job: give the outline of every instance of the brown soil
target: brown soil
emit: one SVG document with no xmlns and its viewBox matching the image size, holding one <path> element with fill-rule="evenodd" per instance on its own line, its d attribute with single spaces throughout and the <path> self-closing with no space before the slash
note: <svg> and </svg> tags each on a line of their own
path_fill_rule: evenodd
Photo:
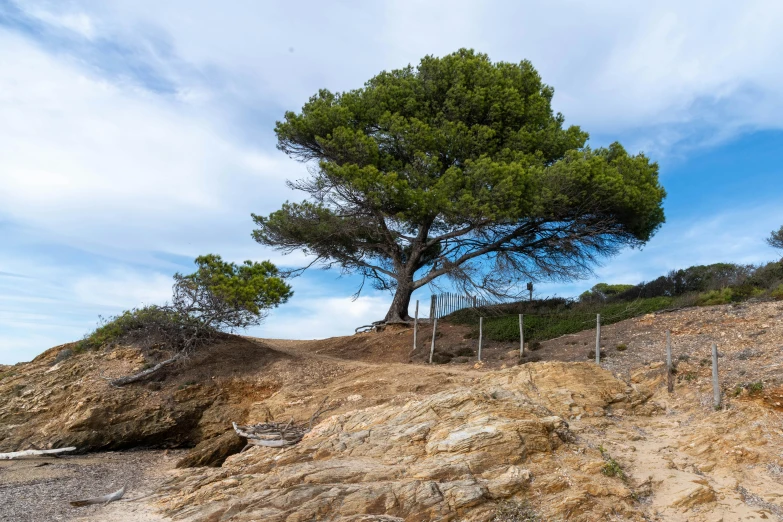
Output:
<svg viewBox="0 0 783 522">
<path fill-rule="evenodd" d="M 471 389 L 488 372 L 518 366 L 518 344 L 485 342 L 480 365 L 475 356 L 457 355 L 446 364 L 428 365 L 430 326 L 421 325 L 418 348 L 412 352 L 412 329 L 399 327 L 380 332 L 315 341 L 268 340 L 232 337 L 147 382 L 114 389 L 104 379 L 138 371 L 146 361 L 135 348 L 78 354 L 55 364 L 56 355 L 69 345 L 53 348 L 29 363 L 3 368 L 0 372 L 0 451 L 70 445 L 91 451 L 135 447 L 188 447 L 217 438 L 230 430 L 231 421 L 247 423 L 290 419 L 304 423 L 326 395 L 338 408 L 328 414 L 335 417 L 376 406 L 398 408 L 412 400 L 422 400 L 444 390 Z M 761 303 L 749 305 L 707 307 L 650 315 L 602 328 L 603 367 L 630 383 L 659 390 L 653 399 L 665 408 L 667 415 L 644 418 L 621 413 L 593 418 L 577 411 L 565 415 L 579 441 L 558 451 L 595 451 L 599 444 L 625 468 L 641 500 L 637 507 L 650 520 L 746 520 L 783 518 L 783 500 L 778 493 L 783 475 L 781 416 L 783 409 L 783 304 Z M 534 354 L 544 361 L 587 361 L 595 341 L 595 330 L 547 341 Z M 440 324 L 436 346 L 438 352 L 465 353 L 478 345 L 467 326 Z M 56 491 L 58 502 L 80 495 L 79 488 L 64 475 L 39 477 L 32 470 L 26 483 L 44 492 Z M 146 520 L 139 517 L 156 517 L 153 504 L 143 501 L 92 508 L 112 520 Z M 709 353 L 712 342 L 719 343 L 721 382 L 728 411 L 714 412 L 711 407 Z M 665 395 L 663 359 L 666 329 L 670 329 L 679 373 L 675 396 Z M 0 468 L 0 496 L 15 499 L 4 506 L 11 513 L 35 512 L 39 497 L 7 492 L 3 479 L 16 464 Z M 169 456 L 162 467 L 151 472 L 148 487 L 162 480 L 163 469 L 176 464 Z M 64 520 L 73 515 L 65 509 L 36 520 Z M 754 394 L 736 385 L 762 383 Z M 142 475 L 152 468 L 138 461 L 132 464 Z M 133 486 L 127 495 L 135 497 L 145 488 Z M 107 493 L 107 474 L 97 492 Z M 71 462 L 72 456 L 52 463 Z M 162 454 L 150 453 L 152 461 Z"/>
</svg>

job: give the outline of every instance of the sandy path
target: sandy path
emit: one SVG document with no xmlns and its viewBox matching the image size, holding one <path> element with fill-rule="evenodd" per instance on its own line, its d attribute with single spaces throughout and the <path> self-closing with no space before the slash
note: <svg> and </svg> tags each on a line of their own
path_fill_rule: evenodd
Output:
<svg viewBox="0 0 783 522">
<path fill-rule="evenodd" d="M 731 522 L 761 520 L 783 521 L 783 484 L 767 474 L 762 467 L 749 465 L 729 465 L 728 461 L 719 463 L 683 452 L 683 443 L 693 431 L 693 410 L 686 413 L 669 409 L 669 414 L 656 417 L 627 417 L 598 420 L 589 419 L 572 423 L 572 427 L 580 433 L 580 437 L 596 448 L 603 447 L 607 455 L 618 462 L 628 476 L 628 483 L 639 495 L 649 520 L 672 522 Z"/>
<path fill-rule="evenodd" d="M 159 485 L 166 473 L 182 455 L 184 451 L 145 450 L 141 451 L 96 453 L 82 456 L 72 456 L 60 458 L 37 458 L 9 461 L 0 461 L 0 520 L 17 522 L 70 521 L 75 520 L 97 522 L 113 521 L 122 522 L 130 521 L 149 522 L 161 520 L 147 504 L 144 499 L 134 500 L 150 493 Z M 71 507 L 68 501 L 104 495 L 117 490 L 125 485 L 126 489 L 125 499 L 105 506 Z"/>
</svg>

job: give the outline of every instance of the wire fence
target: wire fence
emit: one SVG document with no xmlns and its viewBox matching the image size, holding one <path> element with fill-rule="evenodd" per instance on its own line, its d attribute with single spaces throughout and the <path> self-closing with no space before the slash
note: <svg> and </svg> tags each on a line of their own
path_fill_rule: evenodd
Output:
<svg viewBox="0 0 783 522">
<path fill-rule="evenodd" d="M 449 323 L 473 326 L 478 343 L 477 360 L 482 362 L 482 347 L 485 340 L 518 342 L 520 358 L 525 356 L 526 351 L 537 349 L 535 344 L 566 335 L 595 329 L 595 363 L 601 365 L 601 327 L 653 312 L 671 311 L 672 299 L 666 297 L 640 298 L 630 302 L 615 302 L 599 304 L 582 304 L 571 300 L 557 299 L 510 303 L 494 303 L 487 299 L 472 296 L 446 293 L 431 296 L 431 316 L 432 328 L 429 351 L 429 362 L 433 363 L 436 344 L 438 321 L 446 319 Z M 718 373 L 718 352 L 715 344 L 712 344 L 712 355 L 713 406 L 718 409 L 722 404 Z M 672 361 L 670 331 L 665 332 L 667 387 L 670 394 L 674 388 L 674 367 Z M 417 345 L 418 320 L 414 327 L 414 351 Z M 542 302 L 550 307 L 550 311 L 541 311 Z"/>
<path fill-rule="evenodd" d="M 431 296 L 430 315 L 431 319 L 439 319 L 452 314 L 460 310 L 469 309 L 477 309 L 488 308 L 493 305 L 497 305 L 497 302 L 493 302 L 486 298 L 477 296 L 465 295 L 453 293 L 444 293 Z"/>
</svg>

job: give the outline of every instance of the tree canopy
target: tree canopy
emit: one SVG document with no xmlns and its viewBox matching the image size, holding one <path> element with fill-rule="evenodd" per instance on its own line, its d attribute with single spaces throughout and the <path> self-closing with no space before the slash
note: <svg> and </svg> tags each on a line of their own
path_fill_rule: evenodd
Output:
<svg viewBox="0 0 783 522">
<path fill-rule="evenodd" d="M 774 248 L 783 249 L 783 225 L 776 231 L 772 231 L 769 236 L 766 240 L 768 244 Z"/>
<path fill-rule="evenodd" d="M 252 215 L 256 224 L 255 241 L 287 252 L 301 250 L 315 257 L 313 264 L 340 267 L 345 273 L 358 273 L 378 287 L 395 293 L 386 321 L 406 320 L 411 292 L 444 276 L 461 289 L 507 295 L 517 292 L 517 283 L 530 280 L 566 280 L 586 275 L 601 256 L 614 254 L 623 246 L 643 246 L 665 220 L 662 205 L 665 193 L 658 180 L 657 165 L 642 154 L 629 155 L 619 143 L 595 150 L 586 146 L 588 134 L 575 126 L 564 126 L 564 115 L 552 111 L 553 89 L 544 83 L 530 62 L 492 62 L 486 55 L 464 49 L 444 57 L 425 56 L 418 65 L 378 74 L 359 89 L 338 93 L 322 90 L 310 98 L 299 113 L 290 112 L 275 126 L 279 150 L 311 166 L 309 178 L 288 183 L 291 188 L 305 192 L 309 198 L 299 203 L 288 202 L 268 216 Z"/>
<path fill-rule="evenodd" d="M 290 286 L 281 278 L 278 269 L 270 261 L 258 262 L 246 261 L 240 265 L 223 261 L 219 255 L 210 254 L 196 258 L 197 271 L 189 275 L 175 274 L 172 306 L 177 312 L 198 320 L 204 325 L 221 330 L 226 329 L 231 330 L 245 328 L 259 324 L 267 314 L 270 309 L 286 302 L 293 293 Z"/>
<path fill-rule="evenodd" d="M 104 345 L 125 342 L 131 342 L 145 346 L 162 345 L 174 351 L 188 351 L 209 343 L 218 331 L 230 331 L 260 324 L 270 309 L 286 302 L 292 295 L 291 288 L 280 275 L 277 268 L 270 261 L 258 262 L 245 261 L 241 266 L 223 261 L 219 255 L 210 254 L 196 258 L 197 271 L 189 275 L 175 274 L 174 279 L 172 302 L 161 305 L 151 305 L 126 311 L 108 319 L 101 319 L 101 325 L 81 343 L 82 348 L 98 348 Z"/>
</svg>

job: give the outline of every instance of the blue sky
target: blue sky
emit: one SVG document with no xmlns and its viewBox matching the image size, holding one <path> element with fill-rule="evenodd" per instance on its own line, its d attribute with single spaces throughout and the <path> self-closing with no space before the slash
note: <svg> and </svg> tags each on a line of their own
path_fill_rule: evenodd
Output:
<svg viewBox="0 0 783 522">
<path fill-rule="evenodd" d="M 437 1 L 271 3 L 234 0 L 219 3 L 193 0 L 31 1 L 0 0 L 0 364 L 28 360 L 48 347 L 80 338 L 103 316 L 145 303 L 163 302 L 170 296 L 171 274 L 191 270 L 193 257 L 213 251 L 232 261 L 270 259 L 283 267 L 302 263 L 303 256 L 283 257 L 252 242 L 250 213 L 269 213 L 286 200 L 302 197 L 286 189 L 285 180 L 305 176 L 306 169 L 276 150 L 272 128 L 286 110 L 297 110 L 318 88 L 353 89 L 378 72 L 416 62 L 426 54 L 442 55 L 467 46 L 488 53 L 493 60 L 531 60 L 555 92 L 554 107 L 590 133 L 593 147 L 619 140 L 631 151 L 642 151 L 658 161 L 666 190 L 667 223 L 643 250 L 626 251 L 596 269 L 596 278 L 564 285 L 537 285 L 539 295 L 575 295 L 598 281 L 634 283 L 678 267 L 721 261 L 756 263 L 777 258 L 762 239 L 783 223 L 783 167 L 777 157 L 783 148 L 783 31 L 783 3 L 776 1 L 623 2 L 619 1 L 485 2 Z M 266 337 L 315 338 L 351 333 L 354 327 L 383 317 L 391 297 L 371 292 L 351 301 L 357 280 L 315 270 L 294 281 L 295 297 L 252 333 Z"/>
</svg>

